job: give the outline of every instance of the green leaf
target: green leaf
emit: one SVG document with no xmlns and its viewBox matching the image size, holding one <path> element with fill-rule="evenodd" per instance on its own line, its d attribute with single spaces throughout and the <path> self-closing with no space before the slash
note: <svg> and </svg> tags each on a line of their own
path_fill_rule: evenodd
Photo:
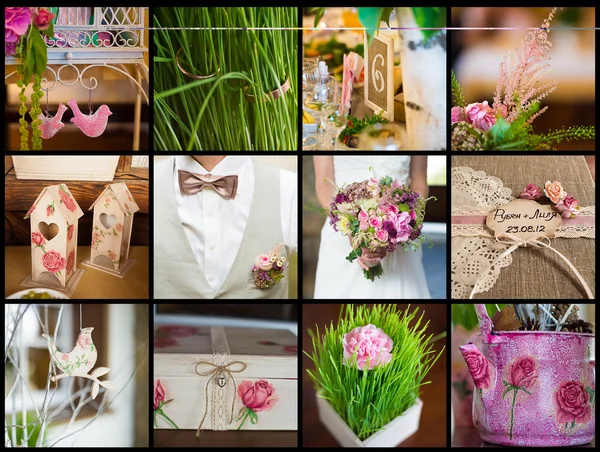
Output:
<svg viewBox="0 0 600 452">
<path fill-rule="evenodd" d="M 453 70 L 451 72 L 451 82 L 452 102 L 453 106 L 465 107 L 467 105 L 462 88 Z"/>
<path fill-rule="evenodd" d="M 31 52 L 30 57 L 32 57 L 34 62 L 33 72 L 41 76 L 46 68 L 47 64 L 47 48 L 45 43 L 39 30 L 34 27 L 31 31 L 30 35 L 31 47 Z"/>
<path fill-rule="evenodd" d="M 393 8 L 371 7 L 358 7 L 358 17 L 366 32 L 368 37 L 368 44 L 370 45 L 375 31 L 379 28 L 381 20 L 389 24 L 389 17 Z"/>
<path fill-rule="evenodd" d="M 327 8 L 323 7 L 312 7 L 308 9 L 310 13 L 315 12 L 316 12 L 315 20 L 314 23 L 314 27 L 316 28 L 321 20 Z"/>
<path fill-rule="evenodd" d="M 511 386 L 510 387 L 506 387 L 508 388 L 503 392 L 502 397 L 502 399 L 504 399 L 506 394 L 515 389 Z"/>
<path fill-rule="evenodd" d="M 511 384 L 509 383 L 505 380 L 503 378 L 502 382 L 503 381 L 504 386 L 508 386 Z"/>
<path fill-rule="evenodd" d="M 442 28 L 446 26 L 446 7 L 413 7 L 412 10 L 415 17 L 415 20 L 419 27 L 424 28 Z M 426 42 L 434 35 L 440 32 L 442 30 L 421 30 Z"/>
<path fill-rule="evenodd" d="M 522 390 L 526 393 L 531 396 L 532 395 L 528 390 L 523 387 L 519 387 L 518 389 Z"/>
<path fill-rule="evenodd" d="M 41 30 L 41 32 L 49 38 L 54 38 L 54 30 L 53 32 L 54 27 L 54 23 L 52 22 L 51 21 L 49 27 L 45 30 Z"/>
</svg>

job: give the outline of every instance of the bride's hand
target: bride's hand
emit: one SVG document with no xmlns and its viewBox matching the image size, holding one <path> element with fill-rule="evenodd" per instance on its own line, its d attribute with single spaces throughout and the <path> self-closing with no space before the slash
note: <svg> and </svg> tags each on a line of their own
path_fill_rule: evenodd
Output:
<svg viewBox="0 0 600 452">
<path fill-rule="evenodd" d="M 386 248 L 380 248 L 373 252 L 367 251 L 367 249 L 363 249 L 362 255 L 358 258 L 358 262 L 361 267 L 366 270 L 370 267 L 374 267 L 380 263 L 382 259 L 386 256 L 387 252 Z"/>
</svg>

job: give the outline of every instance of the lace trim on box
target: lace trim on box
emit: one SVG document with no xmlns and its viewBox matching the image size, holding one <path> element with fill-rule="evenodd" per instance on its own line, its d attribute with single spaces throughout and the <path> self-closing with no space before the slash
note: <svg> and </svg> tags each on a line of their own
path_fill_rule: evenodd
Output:
<svg viewBox="0 0 600 452">
<path fill-rule="evenodd" d="M 230 419 L 231 405 L 229 397 L 229 393 L 231 393 L 232 384 L 227 384 L 222 387 L 218 385 L 218 378 L 213 378 L 211 383 L 212 389 L 211 426 L 212 430 L 227 430 Z M 230 363 L 230 352 L 224 328 L 214 326 L 210 328 L 211 334 L 213 354 L 213 363 L 218 366 L 224 366 Z M 231 396 L 235 398 L 235 393 Z"/>
</svg>

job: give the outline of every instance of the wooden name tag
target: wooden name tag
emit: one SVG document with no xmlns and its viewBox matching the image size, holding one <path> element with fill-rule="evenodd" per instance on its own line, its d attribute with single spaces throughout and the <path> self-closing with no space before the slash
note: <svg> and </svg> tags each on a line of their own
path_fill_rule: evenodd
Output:
<svg viewBox="0 0 600 452">
<path fill-rule="evenodd" d="M 509 237 L 507 234 L 516 236 L 523 240 L 537 239 L 545 237 L 554 237 L 556 229 L 560 227 L 562 223 L 562 219 L 560 215 L 552 209 L 551 205 L 542 205 L 533 200 L 520 199 L 516 199 L 505 205 L 497 208 L 488 215 L 486 222 L 487 226 L 494 231 L 496 238 Z"/>
</svg>

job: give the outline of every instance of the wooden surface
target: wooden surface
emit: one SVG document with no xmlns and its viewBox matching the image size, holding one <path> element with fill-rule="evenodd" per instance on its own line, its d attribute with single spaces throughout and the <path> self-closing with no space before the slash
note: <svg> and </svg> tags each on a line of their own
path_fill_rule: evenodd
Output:
<svg viewBox="0 0 600 452">
<path fill-rule="evenodd" d="M 297 447 L 298 443 L 298 432 L 294 431 L 264 431 L 260 432 L 256 431 L 203 431 L 201 435 L 196 437 L 196 430 L 154 430 L 154 447 Z"/>
<path fill-rule="evenodd" d="M 85 272 L 74 293 L 71 298 L 78 299 L 149 299 L 149 262 L 148 247 L 131 247 L 129 256 L 136 261 L 123 279 L 101 271 L 81 266 L 82 261 L 90 256 L 90 247 L 79 246 L 77 254 L 78 268 L 83 268 Z M 20 286 L 21 281 L 31 274 L 31 248 L 27 246 L 11 246 L 5 248 L 5 296 L 27 288 Z"/>
<path fill-rule="evenodd" d="M 446 351 L 444 351 L 436 364 L 432 368 L 425 381 L 432 381 L 427 385 L 423 386 L 420 396 L 424 403 L 418 431 L 402 443 L 398 447 L 445 447 L 447 443 L 446 432 Z M 313 369 L 313 362 L 303 354 L 302 361 L 302 443 L 303 447 L 339 447 L 337 442 L 325 427 L 320 423 L 317 410 L 313 383 L 305 369 Z M 303 350 L 308 353 L 312 353 L 312 343 L 308 334 L 308 328 L 314 329 L 316 323 L 321 331 L 332 321 L 336 322 L 339 315 L 341 304 L 303 304 Z M 417 307 L 426 311 L 425 318 L 431 321 L 428 331 L 432 334 L 438 334 L 446 330 L 446 312 L 447 308 L 445 304 L 412 304 L 411 310 Z M 435 349 L 439 350 L 445 344 L 444 340 L 439 340 Z M 404 308 L 408 305 L 398 305 Z"/>
<path fill-rule="evenodd" d="M 478 432 L 475 428 L 463 427 L 455 428 L 455 430 L 452 439 L 452 447 L 485 447 L 508 448 L 504 446 L 488 443 L 482 440 Z M 595 447 L 595 437 L 591 443 L 576 447 Z"/>
</svg>

